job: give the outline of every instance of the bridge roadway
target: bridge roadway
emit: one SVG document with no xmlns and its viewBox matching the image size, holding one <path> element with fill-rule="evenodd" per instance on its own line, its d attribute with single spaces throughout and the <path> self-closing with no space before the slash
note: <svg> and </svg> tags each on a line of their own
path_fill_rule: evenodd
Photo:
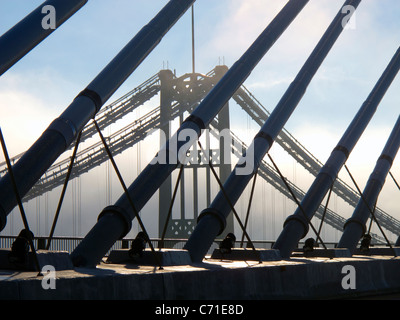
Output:
<svg viewBox="0 0 400 320">
<path fill-rule="evenodd" d="M 398 297 L 400 292 L 400 258 L 391 256 L 353 256 L 336 258 L 316 258 L 294 257 L 286 260 L 268 261 L 241 261 L 206 259 L 201 264 L 192 264 L 164 266 L 161 271 L 158 266 L 132 264 L 128 263 L 114 264 L 104 261 L 95 268 L 79 268 L 55 271 L 55 288 L 44 289 L 42 283 L 50 283 L 50 273 L 38 277 L 36 271 L 18 271 L 4 270 L 0 271 L 0 298 L 9 300 L 50 299 L 74 300 L 99 299 L 168 300 L 233 300 L 296 299 L 367 299 L 371 297 Z M 353 269 L 354 273 L 350 272 L 346 265 Z M 346 288 L 346 283 L 355 287 Z"/>
</svg>

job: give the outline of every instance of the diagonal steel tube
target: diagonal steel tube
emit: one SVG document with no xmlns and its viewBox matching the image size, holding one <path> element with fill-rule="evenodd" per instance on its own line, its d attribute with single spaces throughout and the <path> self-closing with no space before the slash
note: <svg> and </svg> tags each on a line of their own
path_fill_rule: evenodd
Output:
<svg viewBox="0 0 400 320">
<path fill-rule="evenodd" d="M 57 28 L 61 25 L 87 3 L 87 0 L 71 0 L 67 1 L 63 0 L 47 0 L 38 7 L 13 27 L 0 37 L 0 76 L 3 74 L 35 47 L 55 30 L 51 28 L 43 28 L 42 21 L 47 17 L 43 12 L 47 12 L 46 9 L 50 5 L 54 10 L 55 28 Z"/>
<path fill-rule="evenodd" d="M 158 14 L 145 26 L 139 32 L 98 75 L 74 100 L 61 116 L 53 121 L 40 137 L 18 161 L 13 167 L 21 198 L 26 194 L 60 155 L 67 149 L 87 123 L 91 119 L 97 114 L 103 105 L 126 79 L 140 64 L 156 46 L 167 32 L 196 0 L 170 0 Z M 5 175 L 0 181 L 0 230 L 4 229 L 7 216 L 16 205 L 16 199 L 12 192 L 11 183 L 9 175 Z"/>
<path fill-rule="evenodd" d="M 356 8 L 359 4 L 361 0 L 348 0 L 344 4 L 301 69 L 269 117 L 253 140 L 247 151 L 248 153 L 241 158 L 225 183 L 224 187 L 232 203 L 235 204 L 258 168 L 262 160 L 271 147 L 274 141 L 297 106 L 304 94 L 309 84 L 325 58 L 343 30 L 343 20 L 346 15 L 343 11 L 342 8 L 350 5 Z M 196 228 L 190 237 L 185 247 L 189 252 L 193 261 L 200 262 L 205 256 L 216 236 L 224 230 L 226 222 L 226 218 L 230 213 L 230 209 L 223 194 L 219 192 L 209 207 L 200 214 Z"/>
<path fill-rule="evenodd" d="M 136 205 L 137 211 L 141 209 L 178 165 L 178 159 L 180 154 L 186 155 L 186 151 L 194 144 L 197 138 L 251 73 L 260 60 L 301 11 L 309 0 L 290 0 L 242 56 L 227 72 L 201 103 L 183 123 L 175 134 L 164 146 L 153 161 L 146 167 L 129 188 L 129 192 Z M 134 217 L 129 207 L 126 196 L 122 195 L 115 205 L 104 209 L 99 220 L 71 255 L 73 262 L 80 265 L 94 267 L 118 239 L 125 236 L 125 231 Z M 183 141 L 177 140 L 184 135 L 187 139 L 187 135 L 193 133 L 196 137 Z M 164 161 L 158 161 L 164 156 Z"/>
<path fill-rule="evenodd" d="M 380 102 L 400 69 L 400 47 L 395 54 L 380 78 L 366 100 L 362 105 L 336 147 L 333 150 L 327 161 L 320 171 L 301 203 L 307 215 L 308 219 L 312 218 L 316 210 L 322 201 L 330 187 L 336 178 L 341 168 L 345 163 L 351 152 L 367 126 L 377 109 Z M 294 214 L 288 217 L 285 222 L 283 230 L 275 243 L 274 248 L 280 250 L 282 257 L 289 257 L 296 247 L 299 240 L 307 234 L 308 230 L 307 224 L 299 209 L 297 209 Z"/>
<path fill-rule="evenodd" d="M 339 248 L 348 248 L 352 254 L 356 247 L 358 242 L 366 231 L 366 223 L 376 202 L 385 182 L 387 176 L 398 151 L 400 147 L 400 115 L 395 125 L 380 156 L 377 161 L 375 167 L 368 180 L 363 192 L 363 196 L 358 203 L 351 218 L 347 220 L 344 226 L 344 231 L 338 245 Z"/>
</svg>

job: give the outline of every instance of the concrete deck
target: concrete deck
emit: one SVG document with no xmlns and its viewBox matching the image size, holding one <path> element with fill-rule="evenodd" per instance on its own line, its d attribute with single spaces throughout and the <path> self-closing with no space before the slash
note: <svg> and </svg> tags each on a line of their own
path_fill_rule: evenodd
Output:
<svg viewBox="0 0 400 320">
<path fill-rule="evenodd" d="M 76 300 L 89 299 L 130 299 L 141 300 L 145 299 L 168 300 L 217 300 L 282 299 L 320 299 L 353 298 L 379 294 L 391 294 L 400 292 L 400 259 L 386 256 L 355 256 L 351 257 L 327 258 L 296 257 L 289 260 L 253 262 L 207 259 L 201 264 L 163 266 L 163 270 L 153 266 L 141 266 L 129 263 L 117 264 L 102 263 L 95 269 L 80 268 L 56 271 L 55 278 L 55 289 L 44 289 L 41 283 L 49 281 L 49 275 L 38 276 L 36 271 L 25 272 L 8 270 L 0 270 L 0 298 L 16 300 L 29 299 L 72 299 Z M 342 283 L 347 281 L 349 275 L 345 266 L 352 266 L 354 270 L 355 289 L 344 289 Z"/>
</svg>

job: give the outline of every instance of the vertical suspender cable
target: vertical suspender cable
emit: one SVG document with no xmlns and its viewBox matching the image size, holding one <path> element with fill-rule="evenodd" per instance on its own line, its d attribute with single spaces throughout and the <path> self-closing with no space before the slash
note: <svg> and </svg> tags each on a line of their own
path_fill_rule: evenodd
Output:
<svg viewBox="0 0 400 320">
<path fill-rule="evenodd" d="M 55 119 L 36 142 L 25 153 L 13 167 L 21 198 L 27 193 L 59 156 L 67 149 L 90 119 L 94 117 L 104 104 L 128 77 L 150 53 L 174 24 L 196 0 L 170 0 L 164 7 L 117 55 L 82 92 L 78 94 L 74 100 L 59 118 Z M 5 227 L 7 216 L 16 204 L 12 189 L 9 175 L 5 175 L 0 181 L 0 231 Z"/>
<path fill-rule="evenodd" d="M 330 187 L 337 177 L 338 173 L 347 160 L 351 152 L 372 118 L 386 92 L 400 69 L 400 47 L 399 47 L 382 75 L 346 130 L 338 144 L 333 150 L 327 161 L 321 169 L 313 183 L 307 192 L 301 203 L 309 219 L 313 216 Z M 298 208 L 294 214 L 288 217 L 285 222 L 284 228 L 276 242 L 274 248 L 280 250 L 282 257 L 289 257 L 297 245 L 299 240 L 307 234 L 308 230 L 308 225 Z"/>
<path fill-rule="evenodd" d="M 303 96 L 309 84 L 325 58 L 343 30 L 343 20 L 346 15 L 341 8 L 336 16 L 307 60 L 298 74 L 254 139 L 247 152 L 240 160 L 224 184 L 224 188 L 227 192 L 233 204 L 237 201 L 258 168 L 262 160 L 271 147 L 274 141 L 286 122 L 288 120 Z M 185 247 L 189 252 L 193 261 L 199 262 L 203 259 L 215 238 L 224 230 L 227 216 L 231 213 L 225 197 L 220 191 L 209 207 L 203 211 L 199 217 L 197 226 L 188 241 Z M 342 7 L 350 5 L 356 8 L 361 0 L 348 0 Z"/>
<path fill-rule="evenodd" d="M 138 210 L 142 208 L 172 172 L 177 168 L 179 155 L 186 155 L 186 151 L 194 144 L 202 132 L 247 78 L 258 63 L 265 54 L 296 17 L 308 2 L 308 0 L 290 0 L 238 61 L 232 66 L 193 112 L 182 124 L 175 134 L 164 146 L 153 160 L 142 172 L 129 188 L 129 192 Z M 71 255 L 73 262 L 90 265 L 94 265 L 98 263 L 116 240 L 124 235 L 125 230 L 129 227 L 134 216 L 126 196 L 122 195 L 115 205 L 105 208 L 101 214 L 101 218 Z"/>
<path fill-rule="evenodd" d="M 2 132 L 0 127 L 0 142 L 7 165 L 8 170 L 11 178 L 14 195 L 17 200 L 24 226 L 25 230 L 27 231 L 29 244 L 33 253 L 34 261 L 36 267 L 39 275 L 41 275 L 41 269 L 33 242 L 33 238 L 29 235 L 34 235 L 31 233 L 24 209 L 22 203 L 22 199 L 18 191 L 18 188 L 14 176 L 7 149 Z"/>
<path fill-rule="evenodd" d="M 400 117 L 399 117 L 385 146 L 379 158 L 376 163 L 375 167 L 369 178 L 359 201 L 355 209 L 351 218 L 347 220 L 344 226 L 344 231 L 338 245 L 339 248 L 348 248 L 353 253 L 359 240 L 366 231 L 366 222 L 371 215 L 371 221 L 375 218 L 372 208 L 374 208 L 387 176 L 400 146 Z"/>
</svg>

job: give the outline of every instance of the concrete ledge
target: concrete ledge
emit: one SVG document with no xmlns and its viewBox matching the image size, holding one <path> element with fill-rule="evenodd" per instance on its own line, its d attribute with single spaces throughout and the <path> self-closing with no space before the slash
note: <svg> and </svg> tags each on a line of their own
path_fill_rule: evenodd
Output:
<svg viewBox="0 0 400 320">
<path fill-rule="evenodd" d="M 361 251 L 358 247 L 353 253 L 353 255 L 363 255 L 370 256 L 374 255 L 387 256 L 400 256 L 400 247 L 392 247 L 394 248 L 386 247 L 370 247 L 368 251 Z"/>
<path fill-rule="evenodd" d="M 332 258 L 347 257 L 351 257 L 351 254 L 349 250 L 344 248 L 325 249 L 321 248 L 314 248 L 314 250 L 312 251 L 304 252 L 300 249 L 292 254 L 292 257 L 319 257 Z"/>
<path fill-rule="evenodd" d="M 298 258 L 287 260 L 249 264 L 248 262 L 208 262 L 186 266 L 171 266 L 160 270 L 151 266 L 145 266 L 101 264 L 95 269 L 81 268 L 56 272 L 56 289 L 44 289 L 42 285 L 43 277 L 38 277 L 32 272 L 1 272 L 0 291 L 0 299 L 17 299 L 21 300 L 34 299 L 60 299 L 69 300 L 99 299 L 170 300 L 253 300 L 276 299 L 317 299 L 358 298 L 364 296 L 400 292 L 400 258 L 370 257 L 333 258 L 332 259 L 322 258 L 315 259 L 307 258 Z M 354 268 L 355 289 L 343 287 L 343 282 L 347 283 L 349 275 L 347 271 L 349 266 Z"/>
<path fill-rule="evenodd" d="M 51 265 L 57 270 L 72 270 L 73 266 L 68 252 L 64 251 L 57 251 L 37 250 L 36 253 L 38 260 L 40 268 L 46 265 Z M 11 250 L 9 249 L 0 249 L 0 270 L 16 270 L 33 271 L 37 271 L 33 253 L 32 252 L 28 252 L 26 261 L 23 263 L 14 263 L 10 262 L 8 257 Z"/>
<path fill-rule="evenodd" d="M 282 260 L 279 250 L 271 249 L 256 249 L 255 251 L 251 249 L 237 248 L 231 249 L 231 253 L 221 253 L 220 249 L 215 249 L 211 255 L 211 259 L 229 260 L 236 261 L 277 261 Z"/>
<path fill-rule="evenodd" d="M 128 253 L 130 249 L 120 249 L 111 251 L 107 260 L 105 261 L 108 263 L 120 264 L 121 263 L 132 263 L 140 265 L 150 265 L 157 266 L 159 262 L 163 266 L 188 265 L 192 263 L 190 256 L 187 250 L 171 249 L 162 249 L 160 252 L 157 248 L 155 251 L 157 259 L 154 254 L 150 249 L 146 249 L 143 253 L 142 257 L 134 259 L 130 257 Z"/>
</svg>

